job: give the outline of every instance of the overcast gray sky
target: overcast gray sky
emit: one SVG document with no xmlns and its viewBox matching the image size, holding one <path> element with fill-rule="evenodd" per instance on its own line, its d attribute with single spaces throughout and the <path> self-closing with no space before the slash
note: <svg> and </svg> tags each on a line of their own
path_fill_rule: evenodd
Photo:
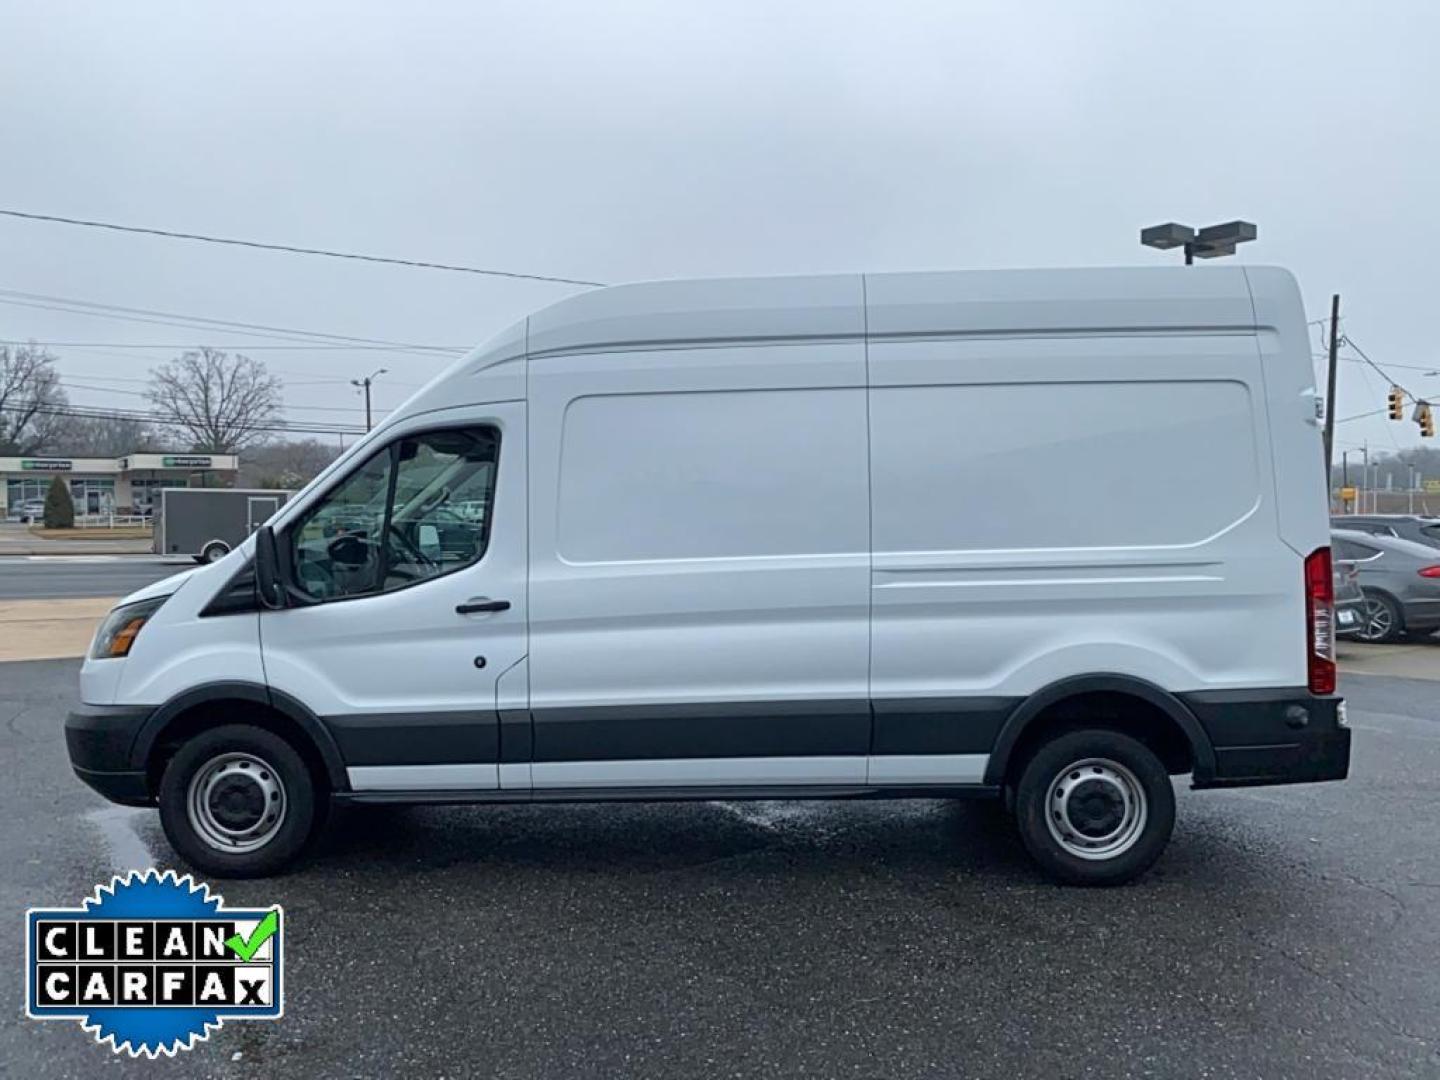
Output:
<svg viewBox="0 0 1440 1080">
<path fill-rule="evenodd" d="M 1340 291 L 1349 336 L 1418 391 L 1440 399 L 1436 296 L 1440 5 L 1429 3 L 1218 2 L 724 2 L 182 3 L 5 0 L 0 6 L 0 207 L 612 282 L 659 277 L 905 269 L 1147 264 L 1174 257 L 1138 247 L 1140 226 L 1173 219 L 1200 224 L 1244 217 L 1261 230 L 1238 258 L 1291 267 L 1316 318 Z M 565 287 L 233 249 L 0 218 L 0 289 L 387 340 L 466 346 L 572 290 Z M 389 407 L 444 364 L 427 356 L 309 350 L 257 352 L 285 377 L 292 420 L 360 421 L 359 398 L 341 380 L 384 366 L 376 404 Z M 107 343 L 265 343 L 228 332 L 205 333 L 0 303 L 0 338 Z M 155 351 L 57 347 L 68 380 L 74 402 L 135 407 Z M 1339 445 L 1411 446 L 1417 428 L 1371 419 L 1341 425 Z M 1384 380 L 1342 364 L 1340 417 L 1383 406 Z"/>
</svg>

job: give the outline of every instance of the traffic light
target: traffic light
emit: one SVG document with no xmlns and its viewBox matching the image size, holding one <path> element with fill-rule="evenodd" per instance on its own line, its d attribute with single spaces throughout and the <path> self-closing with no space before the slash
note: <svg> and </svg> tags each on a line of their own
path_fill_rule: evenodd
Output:
<svg viewBox="0 0 1440 1080">
<path fill-rule="evenodd" d="M 1388 414 L 1390 420 L 1403 420 L 1403 414 L 1404 392 L 1397 386 L 1391 386 L 1388 397 Z"/>
<path fill-rule="evenodd" d="M 1420 402 L 1420 415 L 1418 419 L 1422 437 L 1433 437 L 1435 433 L 1434 418 L 1432 408 L 1428 402 Z"/>
</svg>

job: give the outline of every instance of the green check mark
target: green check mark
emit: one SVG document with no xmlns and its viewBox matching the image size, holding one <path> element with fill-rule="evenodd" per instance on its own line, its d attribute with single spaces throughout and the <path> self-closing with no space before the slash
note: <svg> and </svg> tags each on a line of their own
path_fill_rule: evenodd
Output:
<svg viewBox="0 0 1440 1080">
<path fill-rule="evenodd" d="M 249 961 L 258 950 L 274 935 L 278 928 L 278 913 L 271 909 L 246 939 L 237 934 L 231 936 L 223 943 L 228 947 L 243 961 Z"/>
</svg>

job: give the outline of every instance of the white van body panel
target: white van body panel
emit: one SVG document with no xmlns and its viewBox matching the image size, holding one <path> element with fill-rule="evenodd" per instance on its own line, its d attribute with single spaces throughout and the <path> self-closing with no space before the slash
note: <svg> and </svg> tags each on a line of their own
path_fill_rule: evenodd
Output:
<svg viewBox="0 0 1440 1080">
<path fill-rule="evenodd" d="M 1265 389 L 1252 339 L 1235 333 L 1139 336 L 1114 328 L 1102 334 L 932 338 L 872 342 L 870 349 L 875 574 L 872 691 L 877 698 L 977 694 L 1026 695 L 1062 678 L 1101 671 L 1119 671 L 1176 690 L 1303 684 L 1306 673 L 1296 559 L 1279 543 L 1266 431 Z"/>
<path fill-rule="evenodd" d="M 868 747 L 868 487 L 865 448 L 864 344 L 849 342 L 545 356 L 531 360 L 531 651 L 529 673 L 535 736 L 536 784 L 541 784 L 540 762 L 617 739 L 607 728 L 618 710 L 697 703 L 732 707 L 733 716 L 656 715 L 647 736 L 679 758 L 707 758 L 732 737 L 714 725 L 774 735 L 773 748 L 785 745 L 773 704 L 807 704 L 831 718 L 838 750 L 864 755 Z M 804 726 L 817 722 L 810 715 L 781 710 Z"/>
<path fill-rule="evenodd" d="M 1270 439 L 1273 469 L 1270 475 L 1280 537 L 1296 554 L 1304 555 L 1329 543 L 1328 501 L 1314 499 L 1314 489 L 1328 490 L 1323 455 L 1314 453 L 1324 407 L 1316 386 L 1302 299 L 1295 279 L 1286 271 L 1271 267 L 1254 267 L 1245 271 L 1252 297 L 1256 329 L 1253 342 L 1260 356 L 1268 413 L 1266 431 Z"/>
<path fill-rule="evenodd" d="M 202 616 L 202 612 L 248 556 L 254 541 L 248 541 L 219 561 L 179 575 L 179 586 L 137 637 L 129 656 L 122 660 L 88 661 L 96 665 L 115 665 L 121 672 L 113 703 L 161 704 L 203 684 L 240 681 L 262 686 L 265 681 L 259 646 L 258 618 L 253 612 L 217 619 Z"/>
</svg>

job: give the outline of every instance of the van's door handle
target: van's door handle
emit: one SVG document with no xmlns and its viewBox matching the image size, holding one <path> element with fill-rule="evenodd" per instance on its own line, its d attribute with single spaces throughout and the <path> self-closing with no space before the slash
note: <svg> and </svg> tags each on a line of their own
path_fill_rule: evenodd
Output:
<svg viewBox="0 0 1440 1080">
<path fill-rule="evenodd" d="M 461 614 L 465 614 L 481 612 L 496 612 L 508 610 L 512 604 L 506 600 L 494 600 L 484 597 L 476 597 L 456 606 L 455 611 Z"/>
</svg>

